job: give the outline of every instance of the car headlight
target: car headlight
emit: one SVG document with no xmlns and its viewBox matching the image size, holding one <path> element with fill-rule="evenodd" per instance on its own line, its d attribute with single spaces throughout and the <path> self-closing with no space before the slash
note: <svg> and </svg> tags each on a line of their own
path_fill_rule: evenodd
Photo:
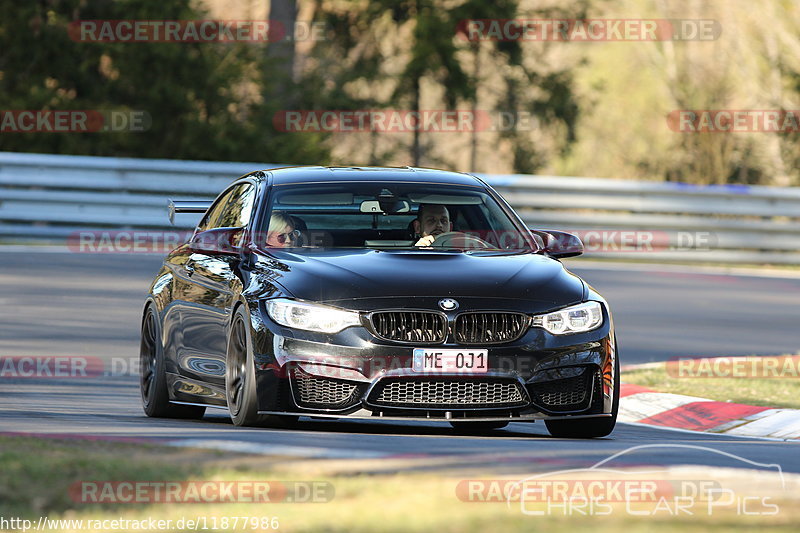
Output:
<svg viewBox="0 0 800 533">
<path fill-rule="evenodd" d="M 537 327 L 541 327 L 553 334 L 558 335 L 586 332 L 594 329 L 598 327 L 602 324 L 603 320 L 602 308 L 600 302 L 588 302 L 572 306 L 553 312 L 541 315 L 536 315 L 533 317 L 532 326 Z"/>
<path fill-rule="evenodd" d="M 326 333 L 336 333 L 348 327 L 361 324 L 360 315 L 356 312 L 320 305 L 286 299 L 272 299 L 265 302 L 266 309 L 271 319 L 277 323 L 284 326 L 297 329 L 315 331 Z"/>
</svg>

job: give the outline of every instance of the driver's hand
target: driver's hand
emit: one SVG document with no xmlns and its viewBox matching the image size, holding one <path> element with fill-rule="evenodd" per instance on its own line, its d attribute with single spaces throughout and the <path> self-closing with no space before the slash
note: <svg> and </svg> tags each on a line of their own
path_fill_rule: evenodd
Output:
<svg viewBox="0 0 800 533">
<path fill-rule="evenodd" d="M 434 235 L 429 235 L 419 239 L 415 244 L 415 246 L 430 246 L 436 238 L 436 236 Z"/>
</svg>

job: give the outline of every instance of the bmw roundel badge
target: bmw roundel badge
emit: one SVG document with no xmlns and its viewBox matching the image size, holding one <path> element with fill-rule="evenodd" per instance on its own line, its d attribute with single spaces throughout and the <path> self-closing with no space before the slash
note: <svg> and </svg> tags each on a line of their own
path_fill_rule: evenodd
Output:
<svg viewBox="0 0 800 533">
<path fill-rule="evenodd" d="M 448 298 L 444 298 L 439 301 L 439 305 L 443 310 L 447 311 L 451 311 L 456 309 L 460 306 L 456 300 Z"/>
</svg>

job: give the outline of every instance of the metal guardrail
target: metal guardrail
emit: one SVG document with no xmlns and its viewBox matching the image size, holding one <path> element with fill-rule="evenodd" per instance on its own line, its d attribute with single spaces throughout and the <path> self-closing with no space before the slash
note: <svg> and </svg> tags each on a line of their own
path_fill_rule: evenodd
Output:
<svg viewBox="0 0 800 533">
<path fill-rule="evenodd" d="M 483 177 L 503 194 L 530 227 L 559 229 L 574 232 L 581 236 L 596 256 L 631 257 L 634 251 L 637 259 L 758 264 L 800 264 L 800 188 L 789 188 L 737 185 L 714 185 L 702 186 L 683 183 L 648 182 L 591 178 L 515 175 L 488 175 Z M 614 237 L 619 241 L 652 241 L 653 246 L 630 250 L 614 250 Z"/>
<path fill-rule="evenodd" d="M 585 240 L 589 256 L 699 262 L 800 264 L 800 189 L 753 186 L 697 186 L 681 183 L 662 183 L 588 178 L 522 175 L 479 175 L 501 192 L 531 228 L 554 228 L 575 232 Z M 166 214 L 167 198 L 212 199 L 233 179 L 257 168 L 275 168 L 270 164 L 112 158 L 0 152 L 0 239 L 8 241 L 59 240 L 82 230 L 111 229 L 184 229 L 193 225 L 198 217 L 184 214 L 170 227 Z"/>
</svg>

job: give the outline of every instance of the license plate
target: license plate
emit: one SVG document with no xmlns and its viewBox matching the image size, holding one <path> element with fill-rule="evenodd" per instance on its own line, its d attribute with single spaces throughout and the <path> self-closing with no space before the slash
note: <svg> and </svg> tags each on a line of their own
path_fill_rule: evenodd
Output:
<svg viewBox="0 0 800 533">
<path fill-rule="evenodd" d="M 415 348 L 413 352 L 413 370 L 417 372 L 436 373 L 484 373 L 488 371 L 488 350 L 435 349 Z"/>
</svg>

